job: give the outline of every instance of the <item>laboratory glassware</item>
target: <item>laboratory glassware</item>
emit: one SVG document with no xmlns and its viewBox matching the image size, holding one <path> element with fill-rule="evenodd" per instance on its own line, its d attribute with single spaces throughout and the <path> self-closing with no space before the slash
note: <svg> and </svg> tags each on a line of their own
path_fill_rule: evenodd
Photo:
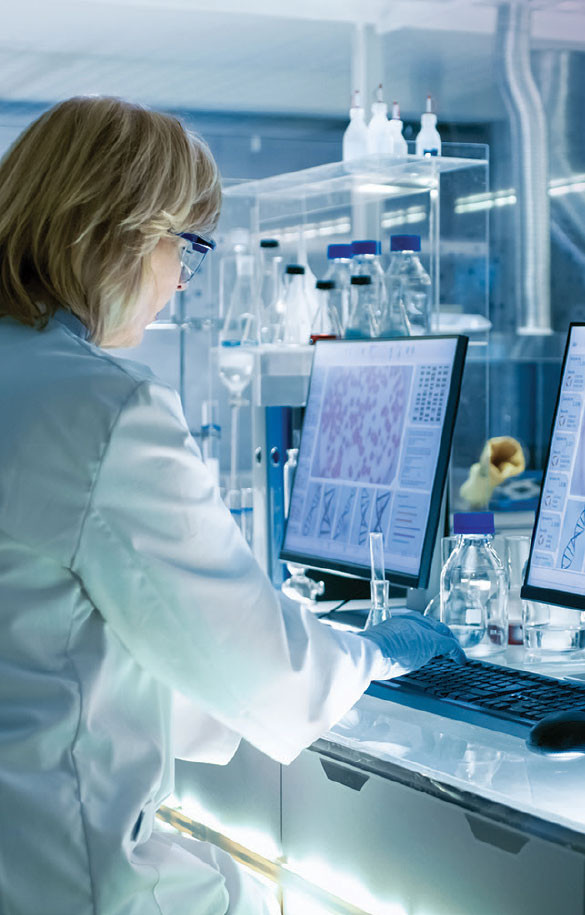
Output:
<svg viewBox="0 0 585 915">
<path fill-rule="evenodd" d="M 231 423 L 230 473 L 229 490 L 237 490 L 237 454 L 239 411 L 246 402 L 242 396 L 243 392 L 250 383 L 254 367 L 254 360 L 260 333 L 260 319 L 254 267 L 254 256 L 247 254 L 236 254 L 236 276 L 219 341 L 218 365 L 220 378 L 230 393 Z"/>
<path fill-rule="evenodd" d="M 449 535 L 441 538 L 440 550 L 441 562 L 441 569 L 442 569 L 453 551 L 458 546 L 459 540 L 459 535 Z M 440 590 L 427 604 L 423 614 L 440 621 Z"/>
<path fill-rule="evenodd" d="M 350 282 L 350 296 L 349 315 L 343 336 L 347 339 L 368 339 L 372 337 L 372 316 L 377 306 L 373 290 L 372 280 L 370 276 L 352 276 Z"/>
<path fill-rule="evenodd" d="M 321 339 L 338 339 L 341 335 L 341 328 L 338 317 L 338 313 L 331 300 L 331 296 L 335 291 L 335 283 L 331 280 L 319 280 L 316 284 L 317 295 L 319 302 L 316 314 L 312 323 L 310 339 L 313 344 Z"/>
<path fill-rule="evenodd" d="M 379 331 L 380 317 L 386 311 L 387 296 L 384 271 L 381 262 L 381 242 L 369 239 L 371 240 L 360 240 L 352 242 L 352 248 L 353 256 L 351 264 L 351 276 L 367 275 L 371 277 L 372 285 L 372 291 L 375 302 L 372 311 L 374 323 L 372 330 L 372 336 L 378 336 Z"/>
<path fill-rule="evenodd" d="M 531 539 L 529 535 L 517 534 L 507 534 L 502 537 L 501 555 L 505 560 L 505 566 L 508 578 L 508 638 L 509 644 L 522 645 L 523 641 L 522 627 L 523 623 L 523 603 L 520 592 L 523 584 L 526 566 L 529 556 Z M 496 549 L 500 548 L 499 543 L 495 543 Z"/>
<path fill-rule="evenodd" d="M 421 156 L 441 156 L 441 139 L 436 127 L 437 121 L 437 116 L 432 110 L 432 100 L 430 94 L 426 101 L 426 110 L 421 117 L 421 128 L 416 138 L 416 155 Z"/>
<path fill-rule="evenodd" d="M 369 542 L 371 569 L 371 580 L 370 584 L 371 598 L 371 606 L 366 623 L 365 628 L 376 625 L 389 619 L 391 614 L 388 607 L 389 583 L 385 577 L 384 550 L 384 537 L 382 532 L 370 532 L 369 537 Z"/>
<path fill-rule="evenodd" d="M 579 612 L 574 609 L 524 599 L 522 603 L 523 643 L 529 660 L 546 661 L 560 661 L 572 658 L 576 653 L 585 649 L 585 612 Z"/>
<path fill-rule="evenodd" d="M 388 153 L 388 106 L 383 100 L 383 93 L 382 84 L 379 84 L 376 93 L 376 99 L 371 107 L 372 116 L 368 125 L 368 153 L 373 154 L 382 155 Z"/>
<path fill-rule="evenodd" d="M 283 304 L 284 310 L 283 319 L 282 340 L 285 344 L 294 345 L 308 344 L 310 339 L 312 320 L 313 316 L 311 306 L 305 293 L 305 267 L 297 264 L 288 264 L 285 270 L 283 297 Z"/>
<path fill-rule="evenodd" d="M 440 618 L 451 630 L 467 654 L 474 657 L 487 656 L 506 649 L 508 638 L 507 595 L 507 576 L 502 562 L 493 548 L 494 521 L 492 512 L 473 512 L 469 513 L 454 513 L 454 533 L 459 536 L 459 541 L 442 570 L 440 582 Z"/>
<path fill-rule="evenodd" d="M 201 447 L 202 457 L 212 476 L 217 486 L 220 481 L 219 464 L 219 445 L 221 434 L 221 428 L 219 422 L 219 405 L 217 401 L 211 400 L 207 400 L 202 402 L 202 416 L 200 433 L 201 439 Z"/>
<path fill-rule="evenodd" d="M 324 594 L 324 583 L 315 581 L 306 575 L 306 568 L 295 563 L 286 561 L 285 565 L 291 577 L 285 579 L 281 587 L 282 592 L 291 599 L 301 603 L 311 609 L 316 608 L 316 598 Z M 287 449 L 287 458 L 283 470 L 284 507 L 285 518 L 288 518 L 293 481 L 298 461 L 298 448 Z"/>
<path fill-rule="evenodd" d="M 275 239 L 261 239 L 260 244 L 261 257 L 259 293 L 261 312 L 261 321 L 260 342 L 265 343 L 275 343 L 280 342 L 284 311 L 284 305 L 282 299 L 282 265 L 283 259 L 280 253 L 280 243 Z"/>
<path fill-rule="evenodd" d="M 429 334 L 431 329 L 431 280 L 418 257 L 421 247 L 420 235 L 392 235 L 390 241 L 390 262 L 386 276 L 387 306 L 388 324 L 391 328 L 394 322 L 398 328 L 406 324 L 408 328 L 407 333 L 413 334 Z"/>
<path fill-rule="evenodd" d="M 352 249 L 351 244 L 334 244 L 328 244 L 327 255 L 329 266 L 323 279 L 333 281 L 335 286 L 330 295 L 330 300 L 337 310 L 340 327 L 343 331 L 348 321 Z"/>
<path fill-rule="evenodd" d="M 393 102 L 392 117 L 388 122 L 387 130 L 388 138 L 388 152 L 390 156 L 397 158 L 406 157 L 408 154 L 408 149 L 407 142 L 403 135 L 403 122 L 400 116 L 400 111 L 398 103 Z"/>
<path fill-rule="evenodd" d="M 249 547 L 253 549 L 253 489 L 250 487 L 243 487 L 240 491 L 240 507 L 241 513 L 240 528 Z"/>
<path fill-rule="evenodd" d="M 349 114 L 351 118 L 343 136 L 342 147 L 342 158 L 344 162 L 363 157 L 368 154 L 368 128 L 365 121 L 365 113 L 360 100 L 360 94 L 359 90 L 355 90 L 352 95 L 351 105 Z"/>
</svg>

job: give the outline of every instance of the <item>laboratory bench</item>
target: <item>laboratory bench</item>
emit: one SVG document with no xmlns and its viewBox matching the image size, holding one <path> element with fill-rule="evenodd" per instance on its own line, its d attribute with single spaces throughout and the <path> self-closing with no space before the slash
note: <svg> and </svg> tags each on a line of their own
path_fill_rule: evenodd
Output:
<svg viewBox="0 0 585 915">
<path fill-rule="evenodd" d="M 220 844 L 282 888 L 284 915 L 332 912 L 377 915 L 580 915 L 585 912 L 585 756 L 563 759 L 531 753 L 523 739 L 365 694 L 333 728 L 287 766 L 281 766 L 244 743 L 228 766 L 220 767 L 177 761 L 175 799 L 160 813 L 171 825 Z M 523 649 L 511 649 L 500 661 L 523 667 Z M 585 661 L 571 665 L 570 676 L 585 672 Z M 560 675 L 564 669 L 538 665 L 540 672 Z"/>
</svg>

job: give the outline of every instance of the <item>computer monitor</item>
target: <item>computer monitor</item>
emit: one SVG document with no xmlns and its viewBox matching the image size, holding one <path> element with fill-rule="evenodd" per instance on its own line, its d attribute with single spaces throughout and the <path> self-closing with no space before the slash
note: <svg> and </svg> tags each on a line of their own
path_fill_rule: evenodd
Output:
<svg viewBox="0 0 585 915">
<path fill-rule="evenodd" d="M 564 357 L 551 437 L 524 583 L 521 593 L 521 597 L 585 611 L 585 324 L 574 324 L 570 326 Z"/>
<path fill-rule="evenodd" d="M 395 584 L 426 588 L 436 535 L 468 339 L 459 335 L 381 340 L 319 341 L 316 346 L 298 458 L 281 558 L 309 567 L 362 577 L 370 576 L 369 532 L 381 531 L 384 535 L 386 577 Z"/>
</svg>

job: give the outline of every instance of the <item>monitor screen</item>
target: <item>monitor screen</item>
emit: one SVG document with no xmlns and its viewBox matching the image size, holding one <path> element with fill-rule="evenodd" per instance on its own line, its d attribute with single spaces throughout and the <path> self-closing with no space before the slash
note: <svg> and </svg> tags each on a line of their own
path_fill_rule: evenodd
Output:
<svg viewBox="0 0 585 915">
<path fill-rule="evenodd" d="M 380 531 L 384 534 L 386 575 L 393 583 L 426 587 L 439 517 L 467 341 L 463 336 L 402 338 L 389 340 L 321 341 L 316 346 L 300 446 L 281 558 L 314 567 L 368 578 L 370 573 L 369 532 Z"/>
<path fill-rule="evenodd" d="M 585 324 L 572 324 L 569 331 L 540 500 L 532 540 L 522 597 L 572 607 L 581 610 L 585 609 Z"/>
</svg>

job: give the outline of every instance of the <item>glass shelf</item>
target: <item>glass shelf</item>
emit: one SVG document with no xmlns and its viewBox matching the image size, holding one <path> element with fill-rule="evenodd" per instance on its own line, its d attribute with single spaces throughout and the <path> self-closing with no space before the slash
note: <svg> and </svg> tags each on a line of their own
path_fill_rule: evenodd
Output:
<svg viewBox="0 0 585 915">
<path fill-rule="evenodd" d="M 339 162 L 258 180 L 245 181 L 224 188 L 224 197 L 229 198 L 269 198 L 293 199 L 316 196 L 331 193 L 349 193 L 362 195 L 364 202 L 378 197 L 401 196 L 407 193 L 424 192 L 438 186 L 441 174 L 479 167 L 486 167 L 487 161 L 486 146 L 473 144 L 444 144 L 445 156 L 422 158 L 412 154 L 402 158 L 374 155 L 347 162 Z M 449 155 L 450 151 L 458 154 L 465 151 L 466 155 Z"/>
</svg>

